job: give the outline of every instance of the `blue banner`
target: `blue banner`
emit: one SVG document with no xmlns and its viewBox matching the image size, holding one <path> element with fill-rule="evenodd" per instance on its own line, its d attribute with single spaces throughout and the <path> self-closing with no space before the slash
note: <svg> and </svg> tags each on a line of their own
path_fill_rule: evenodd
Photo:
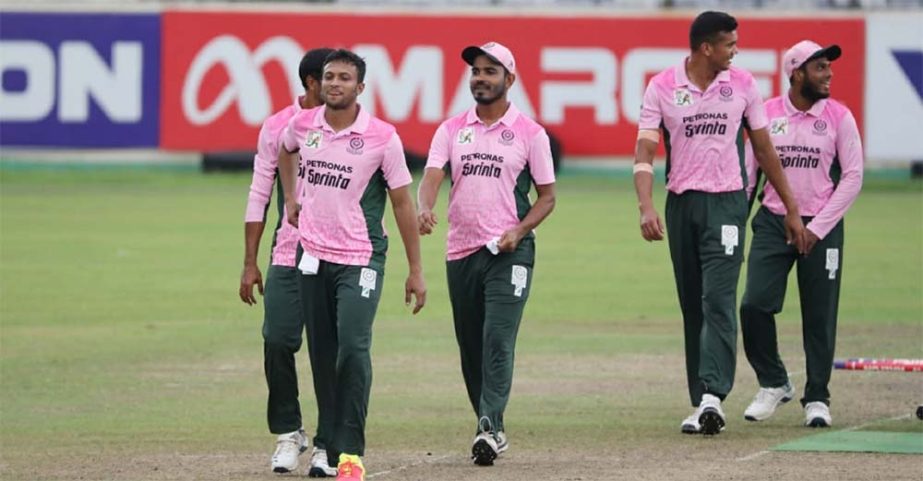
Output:
<svg viewBox="0 0 923 481">
<path fill-rule="evenodd" d="M 7 13 L 0 14 L 0 146 L 94 147 L 157 147 L 159 143 L 159 120 L 161 24 L 160 14 Z"/>
</svg>

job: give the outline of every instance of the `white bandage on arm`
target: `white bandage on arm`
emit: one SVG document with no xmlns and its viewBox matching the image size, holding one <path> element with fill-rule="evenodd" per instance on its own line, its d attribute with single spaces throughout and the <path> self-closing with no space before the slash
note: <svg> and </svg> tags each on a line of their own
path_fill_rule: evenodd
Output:
<svg viewBox="0 0 923 481">
<path fill-rule="evenodd" d="M 644 162 L 639 162 L 634 164 L 633 169 L 634 176 L 640 172 L 646 172 L 652 175 L 654 174 L 654 170 L 652 164 Z"/>
<path fill-rule="evenodd" d="M 639 129 L 638 134 L 638 140 L 644 139 L 649 140 L 655 143 L 659 143 L 660 135 L 659 130 L 653 129 Z"/>
</svg>

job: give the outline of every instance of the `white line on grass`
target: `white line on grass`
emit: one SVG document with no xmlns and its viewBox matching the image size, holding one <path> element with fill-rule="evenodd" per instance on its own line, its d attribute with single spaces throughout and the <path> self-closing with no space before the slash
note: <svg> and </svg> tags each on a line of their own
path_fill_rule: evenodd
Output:
<svg viewBox="0 0 923 481">
<path fill-rule="evenodd" d="M 902 415 L 871 421 L 856 426 L 845 428 L 834 432 L 848 432 L 855 431 L 866 428 L 866 427 L 883 422 L 894 421 L 910 418 L 911 414 Z M 764 450 L 736 459 L 737 462 L 744 462 L 752 460 L 769 453 L 769 450 Z"/>
<path fill-rule="evenodd" d="M 434 463 L 448 458 L 453 455 L 443 455 L 443 456 L 427 459 L 406 465 L 401 466 L 387 470 L 369 474 L 365 477 L 370 478 L 381 476 L 384 476 L 391 473 L 400 471 L 412 468 L 426 464 Z"/>
</svg>

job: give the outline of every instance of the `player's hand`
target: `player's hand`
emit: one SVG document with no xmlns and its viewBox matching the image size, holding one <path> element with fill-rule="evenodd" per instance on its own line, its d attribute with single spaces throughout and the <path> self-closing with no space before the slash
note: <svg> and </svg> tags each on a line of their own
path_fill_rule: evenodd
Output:
<svg viewBox="0 0 923 481">
<path fill-rule="evenodd" d="M 819 240 L 816 234 L 814 234 L 810 229 L 806 228 L 804 230 L 805 254 L 806 255 L 810 254 L 816 244 Z"/>
<path fill-rule="evenodd" d="M 427 292 L 424 279 L 422 273 L 411 273 L 407 278 L 405 285 L 405 304 L 410 306 L 412 295 L 415 299 L 415 304 L 412 312 L 415 316 L 424 306 L 426 301 L 426 292 Z"/>
<path fill-rule="evenodd" d="M 642 237 L 649 242 L 663 240 L 665 230 L 664 229 L 661 219 L 654 208 L 642 209 L 640 220 L 640 228 Z"/>
<path fill-rule="evenodd" d="M 242 272 L 240 281 L 239 294 L 241 300 L 248 305 L 255 305 L 257 302 L 253 292 L 253 284 L 257 285 L 260 295 L 263 295 L 263 284 L 261 272 L 257 265 L 253 264 L 251 265 L 245 265 Z"/>
<path fill-rule="evenodd" d="M 517 228 L 513 228 L 503 233 L 498 242 L 498 251 L 507 253 L 515 251 L 524 235 L 526 235 Z"/>
<path fill-rule="evenodd" d="M 801 254 L 805 254 L 807 253 L 805 245 L 805 229 L 801 217 L 796 213 L 787 213 L 784 220 L 786 233 L 786 243 L 790 245 L 794 245 L 797 251 Z"/>
<path fill-rule="evenodd" d="M 300 204 L 294 201 L 288 201 L 285 203 L 285 207 L 287 214 L 287 222 L 291 225 L 297 228 L 301 208 Z"/>
<path fill-rule="evenodd" d="M 420 235 L 427 235 L 432 233 L 434 227 L 438 224 L 438 220 L 435 214 L 430 210 L 420 210 L 418 214 L 418 226 Z"/>
</svg>

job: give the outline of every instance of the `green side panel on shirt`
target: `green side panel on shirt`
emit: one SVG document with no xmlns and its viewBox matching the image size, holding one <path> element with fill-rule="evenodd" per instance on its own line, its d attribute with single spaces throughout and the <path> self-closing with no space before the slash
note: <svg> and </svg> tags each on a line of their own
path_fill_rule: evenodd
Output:
<svg viewBox="0 0 923 481">
<path fill-rule="evenodd" d="M 532 206 L 529 198 L 529 194 L 532 184 L 532 176 L 527 164 L 517 178 L 514 188 L 514 197 L 516 201 L 517 216 L 520 221 L 525 218 Z M 530 232 L 524 238 L 530 238 L 534 237 L 534 233 Z"/>
<path fill-rule="evenodd" d="M 665 160 L 665 183 L 669 181 L 669 176 L 671 165 L 671 153 L 672 149 L 670 133 L 663 122 L 661 122 L 660 127 L 661 131 L 663 132 L 665 149 L 666 153 Z"/>
<path fill-rule="evenodd" d="M 389 241 L 385 235 L 382 223 L 387 197 L 387 185 L 383 173 L 380 169 L 372 175 L 360 201 L 360 205 L 365 219 L 369 237 L 373 252 L 370 261 L 370 266 L 375 267 L 383 271 Z"/>
<path fill-rule="evenodd" d="M 274 172 L 274 176 L 276 180 L 277 207 L 278 219 L 274 230 L 273 231 L 273 237 L 270 249 L 270 264 L 271 266 L 273 261 L 272 254 L 277 244 L 277 235 L 282 223 L 287 220 L 284 217 L 284 195 L 280 175 L 277 167 Z M 267 212 L 271 205 L 272 194 L 270 195 L 267 204 L 264 209 L 263 217 L 264 225 L 267 218 Z"/>
<path fill-rule="evenodd" d="M 742 122 L 737 134 L 736 144 L 738 152 L 740 171 L 741 172 L 742 184 L 745 189 L 748 184 L 748 176 L 746 167 L 745 146 L 745 138 L 744 134 L 745 130 L 749 129 L 749 126 L 745 118 Z"/>
<path fill-rule="evenodd" d="M 829 176 L 832 181 L 835 189 L 841 180 L 842 170 L 839 159 L 838 152 L 834 158 L 829 171 Z"/>
</svg>

